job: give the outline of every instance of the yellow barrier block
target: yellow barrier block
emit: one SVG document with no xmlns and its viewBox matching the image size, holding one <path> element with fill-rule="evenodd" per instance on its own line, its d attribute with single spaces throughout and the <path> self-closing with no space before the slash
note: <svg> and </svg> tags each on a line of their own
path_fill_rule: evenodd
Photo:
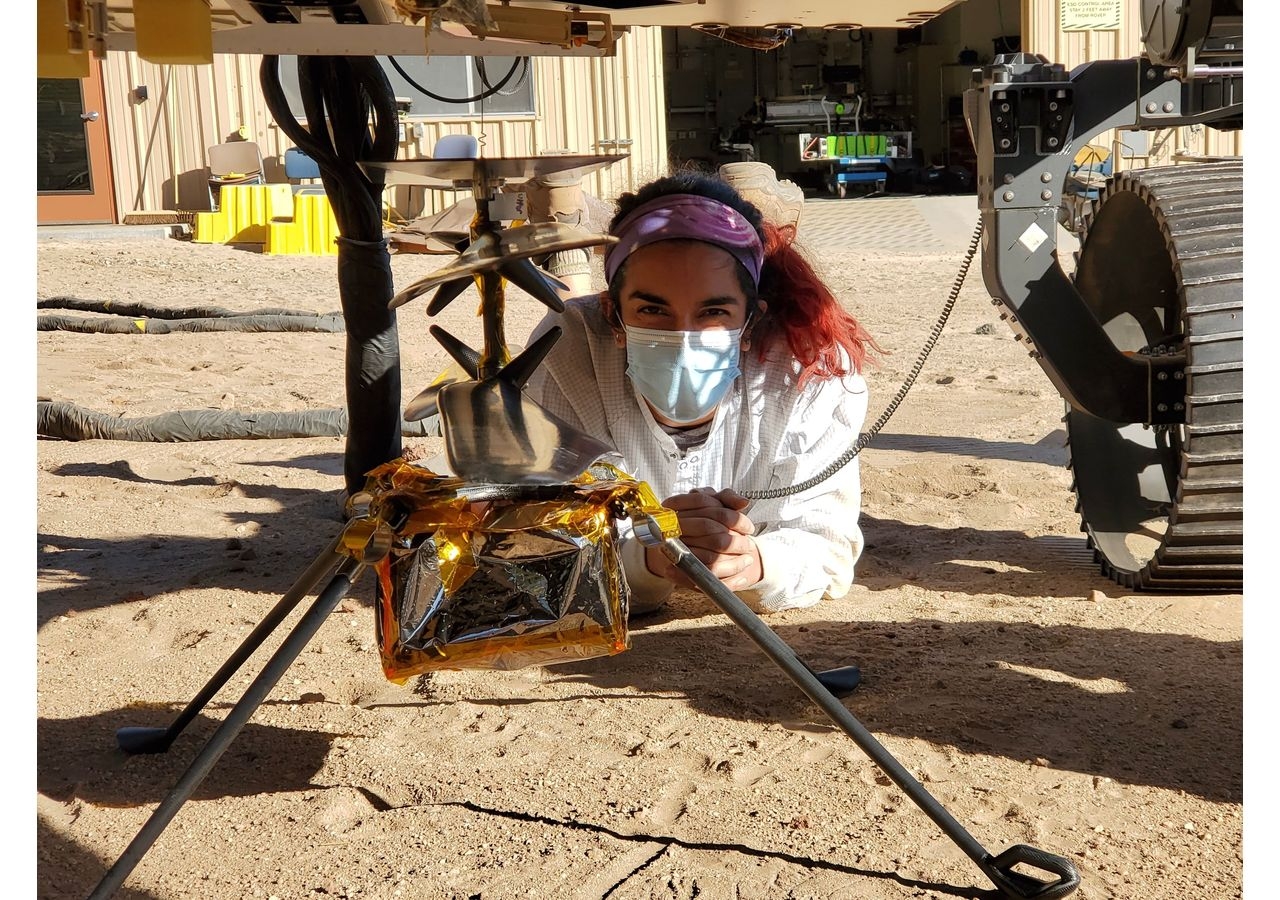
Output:
<svg viewBox="0 0 1280 900">
<path fill-rule="evenodd" d="M 270 214 L 274 207 L 271 185 L 229 185 L 220 188 L 220 207 L 226 217 L 229 243 L 265 243 L 267 236 L 267 227 L 272 218 Z"/>
<path fill-rule="evenodd" d="M 294 222 L 299 234 L 299 252 L 308 255 L 323 255 L 330 251 L 326 249 L 331 239 L 332 232 L 328 224 L 333 215 L 327 196 L 314 194 L 297 194 L 294 199 Z"/>
<path fill-rule="evenodd" d="M 142 59 L 155 64 L 199 65 L 213 63 L 211 8 L 206 0 L 133 0 L 132 6 L 137 52 Z"/>
<path fill-rule="evenodd" d="M 264 247 L 264 253 L 271 255 L 295 255 L 299 253 L 299 230 L 294 222 L 272 222 L 267 227 L 267 237 Z"/>
<path fill-rule="evenodd" d="M 292 220 L 294 208 L 294 196 L 291 185 L 287 183 L 265 185 L 266 193 L 266 213 L 268 222 L 282 220 Z"/>
<path fill-rule="evenodd" d="M 197 212 L 193 241 L 197 243 L 225 243 L 226 237 L 225 216 L 219 212 Z"/>
</svg>

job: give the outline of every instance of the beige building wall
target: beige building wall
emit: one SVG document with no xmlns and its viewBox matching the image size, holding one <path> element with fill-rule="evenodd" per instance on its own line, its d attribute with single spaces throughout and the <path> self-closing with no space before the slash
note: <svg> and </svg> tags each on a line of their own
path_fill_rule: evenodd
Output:
<svg viewBox="0 0 1280 900">
<path fill-rule="evenodd" d="M 1060 29 L 1059 0 L 1022 0 L 1022 45 L 1025 52 L 1040 54 L 1070 70 L 1083 63 L 1094 60 L 1131 58 L 1142 54 L 1140 4 L 1137 0 L 1123 0 L 1121 26 L 1118 31 L 1065 32 Z M 1188 157 L 1243 155 L 1243 131 L 1222 131 L 1198 125 L 1148 132 L 1148 155 L 1129 158 L 1129 151 L 1115 145 L 1115 132 L 1108 132 L 1092 142 L 1112 148 L 1119 169 L 1176 163 Z"/>
<path fill-rule="evenodd" d="M 148 63 L 133 52 L 108 52 L 103 69 L 118 220 L 136 210 L 209 209 L 206 148 L 243 134 L 261 147 L 268 182 L 284 182 L 283 155 L 293 144 L 271 118 L 259 85 L 260 55 L 220 55 L 206 66 L 167 66 Z M 583 186 L 601 198 L 611 199 L 667 169 L 667 148 L 661 29 L 636 27 L 621 39 L 614 58 L 534 57 L 532 69 L 536 98 L 534 115 L 423 120 L 421 137 L 409 127 L 398 158 L 429 156 L 437 140 L 447 133 L 469 133 L 481 138 L 485 156 L 517 156 L 559 151 L 586 154 L 628 154 L 626 159 L 586 179 Z M 454 196 L 439 191 L 401 187 L 389 192 L 394 209 L 406 218 L 435 211 L 454 202 Z M 137 87 L 146 87 L 147 100 L 138 100 Z"/>
</svg>

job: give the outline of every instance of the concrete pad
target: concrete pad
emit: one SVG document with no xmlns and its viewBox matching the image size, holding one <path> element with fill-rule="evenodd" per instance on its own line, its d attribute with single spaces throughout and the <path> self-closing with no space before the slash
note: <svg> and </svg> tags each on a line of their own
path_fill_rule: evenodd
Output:
<svg viewBox="0 0 1280 900">
<path fill-rule="evenodd" d="M 801 221 L 799 239 L 802 245 L 818 254 L 848 250 L 870 250 L 908 254 L 936 254 L 963 253 L 972 237 L 979 215 L 976 196 L 923 196 L 881 195 L 872 197 L 843 199 L 817 198 L 806 199 Z"/>
<path fill-rule="evenodd" d="M 45 225 L 37 226 L 37 240 L 60 240 L 75 241 L 98 240 L 160 240 L 184 236 L 190 233 L 190 227 L 184 224 L 130 225 L 102 224 L 71 224 L 67 225 Z"/>
</svg>

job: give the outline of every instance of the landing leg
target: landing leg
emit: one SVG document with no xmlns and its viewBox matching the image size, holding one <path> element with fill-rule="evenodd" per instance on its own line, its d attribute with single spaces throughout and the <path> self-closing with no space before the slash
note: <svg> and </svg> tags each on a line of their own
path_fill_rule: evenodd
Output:
<svg viewBox="0 0 1280 900">
<path fill-rule="evenodd" d="M 310 591 L 334 566 L 340 558 L 336 552 L 338 543 L 336 538 L 308 568 L 276 605 L 260 622 L 209 681 L 167 728 L 128 726 L 118 729 L 116 737 L 120 748 L 129 754 L 166 752 L 177 737 L 246 661 Z"/>
<path fill-rule="evenodd" d="M 1079 885 L 1079 876 L 1072 861 L 1026 845 L 1014 845 L 994 857 L 883 747 L 781 639 L 751 609 L 721 583 L 677 538 L 661 539 L 661 528 L 650 516 L 647 523 L 638 523 L 636 533 L 644 542 L 659 545 L 670 560 L 722 609 L 797 685 L 809 699 L 821 708 L 980 868 L 1004 896 L 1018 900 L 1057 900 L 1073 893 Z M 1056 880 L 1044 881 L 1013 869 L 1019 865 L 1044 871 L 1056 876 Z"/>
<path fill-rule="evenodd" d="M 223 723 L 209 740 L 175 786 L 162 801 L 137 835 L 90 895 L 89 900 L 105 900 L 115 893 L 182 806 L 208 774 L 217 761 L 337 605 L 349 592 L 353 582 L 362 570 L 363 564 L 353 559 L 344 559 L 330 581 L 231 711 Z"/>
</svg>

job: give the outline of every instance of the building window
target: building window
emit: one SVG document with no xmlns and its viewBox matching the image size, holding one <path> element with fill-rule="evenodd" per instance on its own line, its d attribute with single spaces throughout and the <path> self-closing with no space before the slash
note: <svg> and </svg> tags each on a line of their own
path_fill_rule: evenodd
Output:
<svg viewBox="0 0 1280 900">
<path fill-rule="evenodd" d="M 463 56 L 397 56 L 393 59 L 409 78 L 401 74 L 386 56 L 378 56 L 378 61 L 387 75 L 395 98 L 410 101 L 408 119 L 468 118 L 531 115 L 535 113 L 532 61 L 520 62 L 514 57 L 487 57 L 483 59 Z M 296 56 L 281 55 L 280 60 L 280 81 L 291 111 L 299 121 L 306 121 L 299 91 Z M 467 103 L 453 103 L 429 97 L 411 84 L 409 79 L 436 95 L 448 98 L 471 98 L 488 91 L 480 75 L 482 65 L 488 85 L 497 85 L 515 64 L 514 74 L 501 89 L 483 100 Z"/>
</svg>

